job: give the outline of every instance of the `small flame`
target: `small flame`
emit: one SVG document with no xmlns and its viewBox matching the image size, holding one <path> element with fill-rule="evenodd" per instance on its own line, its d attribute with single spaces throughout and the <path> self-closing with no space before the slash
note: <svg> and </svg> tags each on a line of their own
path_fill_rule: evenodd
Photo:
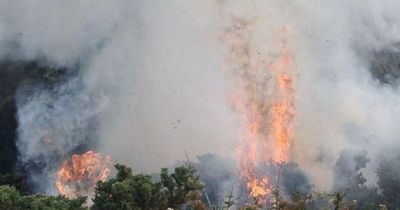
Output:
<svg viewBox="0 0 400 210">
<path fill-rule="evenodd" d="M 264 198 L 271 193 L 271 190 L 269 188 L 268 183 L 269 185 L 268 178 L 265 177 L 261 179 L 255 179 L 251 180 L 247 183 L 247 187 L 250 189 L 249 196 L 258 199 L 258 198 L 262 200 Z"/>
<path fill-rule="evenodd" d="M 93 191 L 97 182 L 100 181 L 105 181 L 108 177 L 110 172 L 109 165 L 112 159 L 108 156 L 103 156 L 99 153 L 96 153 L 92 151 L 88 151 L 85 153 L 80 155 L 75 153 L 70 160 L 64 160 L 61 166 L 56 174 L 56 180 L 55 184 L 60 194 L 64 195 L 69 198 L 76 198 L 80 196 L 86 196 L 90 195 Z"/>
</svg>

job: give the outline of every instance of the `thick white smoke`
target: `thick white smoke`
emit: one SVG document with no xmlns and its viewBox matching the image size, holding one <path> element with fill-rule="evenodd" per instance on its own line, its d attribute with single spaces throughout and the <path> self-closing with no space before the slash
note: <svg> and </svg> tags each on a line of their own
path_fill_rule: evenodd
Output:
<svg viewBox="0 0 400 210">
<path fill-rule="evenodd" d="M 91 72 L 93 60 L 105 51 L 107 46 L 122 33 L 124 25 L 129 19 L 125 19 L 125 14 L 131 11 L 132 5 L 126 1 L 120 4 L 108 3 L 97 3 L 93 1 L 72 1 L 68 2 L 60 1 L 24 1 L 20 2 L 8 1 L 2 1 L 1 35 L 2 53 L 6 58 L 22 62 L 27 61 L 38 61 L 51 76 L 51 69 L 66 69 L 61 75 L 61 79 L 49 77 L 47 82 L 33 80 L 20 86 L 16 97 L 18 126 L 18 136 L 17 145 L 19 152 L 19 160 L 25 167 L 38 191 L 46 191 L 54 194 L 54 177 L 61 160 L 70 157 L 74 152 L 81 153 L 85 149 L 96 149 L 98 138 L 97 132 L 99 115 L 109 109 L 110 93 L 106 93 L 105 89 L 116 83 L 108 83 L 99 79 L 105 74 L 100 71 Z M 103 85 L 95 87 L 94 83 Z M 47 74 L 45 71 L 38 74 Z M 54 78 L 55 82 L 51 82 Z"/>
<path fill-rule="evenodd" d="M 37 189 L 44 190 L 53 189 L 54 185 L 52 179 L 57 169 L 61 159 L 69 158 L 72 152 L 83 152 L 81 148 L 86 148 L 95 141 L 96 117 L 106 106 L 104 96 L 97 96 L 87 93 L 79 79 L 72 78 L 64 84 L 54 87 L 46 87 L 42 85 L 37 85 L 26 87 L 21 86 L 17 94 L 18 136 L 17 146 L 20 153 L 19 157 L 19 161 L 25 165 L 33 182 L 37 184 Z"/>
<path fill-rule="evenodd" d="M 214 10 L 214 2 L 199 3 L 180 1 L 170 1 L 169 5 L 161 1 L 146 2 L 138 1 L 67 1 L 24 1 L 20 2 L 2 1 L 0 25 L 1 31 L 2 57 L 9 59 L 25 61 L 39 60 L 47 69 L 66 69 L 56 81 L 35 81 L 20 86 L 16 99 L 18 111 L 18 140 L 19 160 L 26 168 L 38 190 L 54 193 L 54 176 L 62 158 L 67 158 L 74 153 L 81 153 L 85 149 L 91 149 L 111 155 L 114 161 L 130 165 L 137 171 L 152 171 L 184 158 L 184 149 L 193 157 L 199 154 L 210 152 L 231 156 L 233 152 L 237 127 L 234 116 L 226 100 L 226 84 L 219 68 L 223 55 Z"/>
<path fill-rule="evenodd" d="M 296 18 L 297 34 L 297 58 L 299 75 L 298 86 L 297 118 L 298 153 L 303 154 L 299 158 L 306 162 L 307 167 L 315 169 L 311 171 L 320 186 L 325 185 L 330 182 L 326 178 L 331 176 L 323 175 L 315 171 L 325 172 L 331 167 L 330 161 L 336 161 L 339 151 L 346 148 L 362 149 L 367 151 L 371 161 L 366 172 L 369 181 L 373 181 L 378 162 L 382 160 L 381 154 L 384 150 L 387 156 L 393 154 L 387 147 L 394 148 L 398 142 L 397 131 L 399 127 L 396 121 L 400 114 L 400 110 L 397 105 L 400 101 L 398 90 L 389 85 L 381 85 L 376 78 L 372 77 L 370 71 L 372 58 L 368 56 L 373 52 L 395 46 L 399 41 L 398 31 L 400 24 L 400 20 L 393 9 L 400 6 L 399 2 L 393 1 L 339 1 L 331 2 L 306 1 L 296 4 L 300 18 Z M 329 161 L 322 161 L 328 164 L 321 168 L 313 160 L 316 153 L 320 153 L 320 157 Z"/>
<path fill-rule="evenodd" d="M 295 88 L 296 92 L 295 140 L 295 158 L 314 179 L 321 188 L 329 187 L 332 167 L 340 151 L 345 148 L 366 149 L 372 161 L 368 169 L 368 176 L 373 179 L 377 161 L 382 158 L 381 150 L 394 145 L 398 142 L 397 132 L 400 126 L 396 122 L 400 115 L 398 90 L 389 85 L 383 86 L 370 75 L 370 55 L 375 51 L 392 46 L 399 41 L 400 17 L 396 16 L 400 3 L 394 0 L 368 1 L 351 0 L 323 1 L 312 0 L 286 1 L 240 1 L 216 0 L 192 1 L 177 0 L 131 1 L 59 0 L 23 1 L 1 0 L 0 5 L 0 55 L 19 60 L 45 60 L 45 65 L 56 68 L 66 68 L 69 73 L 65 81 L 52 85 L 36 84 L 28 91 L 22 87 L 17 98 L 19 127 L 18 149 L 22 163 L 33 163 L 38 158 L 54 158 L 55 146 L 49 149 L 43 144 L 49 139 L 65 153 L 72 153 L 75 148 L 88 140 L 94 149 L 111 155 L 115 161 L 128 164 L 137 170 L 151 171 L 182 158 L 184 149 L 192 156 L 210 151 L 231 157 L 238 139 L 239 120 L 226 99 L 234 84 L 221 69 L 226 51 L 220 38 L 225 28 L 231 25 L 231 16 L 238 17 L 254 21 L 253 40 L 258 49 L 268 51 L 272 45 L 269 32 L 284 27 L 290 27 L 292 35 L 290 42 L 296 62 Z M 56 168 L 47 168 L 50 179 Z M 52 182 L 48 181 L 43 188 L 51 189 Z"/>
</svg>

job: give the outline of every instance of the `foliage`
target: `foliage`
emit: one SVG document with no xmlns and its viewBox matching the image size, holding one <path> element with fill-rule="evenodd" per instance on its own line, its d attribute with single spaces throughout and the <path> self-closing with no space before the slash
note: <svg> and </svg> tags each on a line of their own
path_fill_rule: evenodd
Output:
<svg viewBox="0 0 400 210">
<path fill-rule="evenodd" d="M 18 210 L 21 209 L 21 210 L 25 209 L 36 210 L 55 210 L 53 209 L 62 210 L 83 210 L 87 208 L 83 207 L 83 206 L 87 198 L 83 197 L 79 198 L 70 200 L 62 196 L 58 196 L 38 195 L 31 195 L 29 196 L 24 196 L 19 199 L 16 205 Z"/>
<path fill-rule="evenodd" d="M 112 210 L 116 209 L 127 210 L 142 210 L 163 209 L 172 208 L 177 209 L 181 207 L 186 203 L 194 209 L 205 209 L 201 201 L 201 195 L 202 185 L 197 177 L 193 168 L 189 167 L 176 167 L 173 174 L 169 174 L 168 169 L 162 169 L 160 176 L 161 180 L 155 183 L 150 176 L 142 174 L 132 175 L 132 170 L 125 166 L 116 164 L 115 167 L 118 172 L 116 178 L 103 182 L 98 182 L 95 195 L 93 200 L 94 204 L 92 207 L 93 210 Z"/>
<path fill-rule="evenodd" d="M 5 185 L 1 186 L 0 187 L 0 209 L 8 209 L 12 210 L 15 209 L 16 204 L 21 197 L 21 194 L 17 191 L 15 187 L 12 187 Z"/>
<path fill-rule="evenodd" d="M 0 185 L 7 185 L 15 187 L 19 192 L 25 195 L 30 194 L 31 192 L 26 182 L 26 178 L 24 174 L 19 172 L 18 173 L 10 174 L 6 174 L 0 175 Z"/>
<path fill-rule="evenodd" d="M 281 194 L 279 188 L 272 189 L 272 198 L 268 205 L 261 205 L 258 203 L 249 203 L 245 205 L 238 208 L 240 210 L 259 210 L 263 209 L 272 210 L 328 210 L 354 210 L 357 206 L 355 202 L 345 203 L 345 194 L 337 192 L 333 193 L 318 193 L 316 192 L 305 195 L 300 192 L 294 193 L 292 200 L 286 200 Z M 228 210 L 236 204 L 231 200 L 229 199 L 229 206 L 225 206 L 222 210 Z M 383 206 L 378 210 L 386 210 L 384 205 L 380 205 Z M 227 197 L 230 198 L 230 196 Z"/>
<path fill-rule="evenodd" d="M 226 200 L 225 198 L 223 209 L 228 209 L 233 206 L 234 206 L 235 203 L 233 199 L 233 186 L 230 193 L 227 197 L 226 195 Z"/>
<path fill-rule="evenodd" d="M 58 196 L 38 195 L 40 194 L 26 196 L 22 196 L 18 190 L 14 187 L 6 186 L 8 185 L 0 186 L 0 209 L 15 210 L 27 210 L 25 209 L 34 210 L 82 210 L 87 209 L 83 206 L 87 198 L 80 198 L 71 200 L 66 198 L 62 196 Z"/>
<path fill-rule="evenodd" d="M 114 166 L 117 171 L 116 177 L 104 182 L 98 182 L 93 200 L 93 204 L 89 209 L 96 210 L 162 210 L 168 209 L 203 210 L 207 209 L 201 199 L 203 186 L 192 165 L 176 167 L 171 174 L 168 169 L 161 169 L 159 180 L 154 180 L 151 176 L 144 174 L 132 174 L 132 170 L 128 167 L 118 164 Z M 350 171 L 339 165 L 337 166 L 354 177 L 346 180 L 354 183 L 348 183 L 349 187 L 346 192 L 324 193 L 304 193 L 304 191 L 295 191 L 289 199 L 286 195 L 282 195 L 279 188 L 274 189 L 267 205 L 249 203 L 241 207 L 237 204 L 233 194 L 233 188 L 225 199 L 223 207 L 218 208 L 209 206 L 213 210 L 227 210 L 235 208 L 242 210 L 257 210 L 261 209 L 278 210 L 345 210 L 368 209 L 377 209 L 381 210 L 394 209 L 398 206 L 396 194 L 399 190 L 399 185 L 398 181 L 400 164 L 400 157 L 390 161 L 386 161 L 381 164 L 377 172 L 379 179 L 378 183 L 385 197 L 385 205 L 376 205 L 378 198 L 376 189 L 372 190 L 364 185 L 363 177 L 359 171 L 363 164 L 358 164 L 357 161 L 365 162 L 365 158 L 357 156 L 354 166 Z M 86 198 L 68 199 L 62 196 L 36 195 L 23 195 L 15 186 L 3 185 L 0 189 L 0 209 L 17 210 L 27 209 L 40 210 L 89 210 L 85 205 Z M 7 175 L 2 178 L 3 183 L 20 184 L 15 176 Z"/>
</svg>

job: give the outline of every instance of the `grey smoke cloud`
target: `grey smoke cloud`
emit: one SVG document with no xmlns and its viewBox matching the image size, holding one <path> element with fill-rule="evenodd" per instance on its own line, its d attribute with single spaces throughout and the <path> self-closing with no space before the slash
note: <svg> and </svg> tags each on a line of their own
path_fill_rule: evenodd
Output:
<svg viewBox="0 0 400 210">
<path fill-rule="evenodd" d="M 383 157 L 382 150 L 397 144 L 399 126 L 396 121 L 400 115 L 398 90 L 381 84 L 370 75 L 369 55 L 375 51 L 392 46 L 399 41 L 398 33 L 400 21 L 397 13 L 400 3 L 393 0 L 369 1 L 318 1 L 314 0 L 288 1 L 186 1 L 180 0 L 160 1 L 80 1 L 76 0 L 64 1 L 23 1 L 1 0 L 0 5 L 0 55 L 26 60 L 45 59 L 47 65 L 54 67 L 67 67 L 72 74 L 66 80 L 50 88 L 40 84 L 32 87 L 34 91 L 27 95 L 21 93 L 18 99 L 19 137 L 18 142 L 21 162 L 34 161 L 37 156 L 54 157 L 52 153 L 42 146 L 43 139 L 50 135 L 68 154 L 78 143 L 86 141 L 91 135 L 95 149 L 113 156 L 114 161 L 129 164 L 139 171 L 151 171 L 183 158 L 184 148 L 193 156 L 209 152 L 231 157 L 236 146 L 240 124 L 237 114 L 232 110 L 226 98 L 235 84 L 221 69 L 226 50 L 220 38 L 225 28 L 231 24 L 231 16 L 254 20 L 252 43 L 262 50 L 268 51 L 273 44 L 269 34 L 271 30 L 289 25 L 293 36 L 291 43 L 296 62 L 295 82 L 296 88 L 295 147 L 295 158 L 301 167 L 311 175 L 319 188 L 325 189 L 329 187 L 334 163 L 342 149 L 355 148 L 367 151 L 371 160 L 366 169 L 366 175 L 373 180 L 377 163 Z M 316 161 L 322 150 L 328 161 Z M 96 121 L 93 130 L 84 129 Z M 54 172 L 55 168 L 48 168 L 49 176 Z M 45 188 L 51 188 L 51 183 L 47 183 Z"/>
<path fill-rule="evenodd" d="M 370 181 L 375 179 L 375 171 L 377 164 L 382 158 L 380 154 L 387 147 L 396 145 L 398 141 L 396 133 L 398 126 L 395 122 L 400 113 L 397 105 L 399 101 L 398 91 L 387 85 L 383 87 L 370 73 L 371 62 L 364 55 L 381 49 L 390 47 L 398 42 L 398 36 L 396 35 L 399 25 L 398 17 L 393 14 L 392 8 L 400 5 L 394 1 L 369 1 L 365 2 L 355 1 L 338 1 L 329 3 L 313 2 L 312 7 L 305 3 L 299 4 L 303 9 L 301 18 L 296 23 L 299 29 L 300 36 L 299 45 L 298 61 L 300 74 L 298 82 L 298 102 L 297 133 L 301 136 L 299 140 L 299 148 L 305 156 L 304 160 L 311 165 L 312 156 L 321 148 L 336 159 L 338 156 L 338 152 L 346 148 L 362 149 L 368 152 L 372 162 L 367 166 L 366 174 Z M 316 181 L 321 177 L 329 177 L 329 173 L 322 175 L 313 171 Z M 319 183 L 328 183 L 322 178 Z"/>
<path fill-rule="evenodd" d="M 377 164 L 383 157 L 394 154 L 386 148 L 396 146 L 398 139 L 396 132 L 399 128 L 396 121 L 400 113 L 397 105 L 399 101 L 399 91 L 390 85 L 382 85 L 376 78 L 371 76 L 371 54 L 386 48 L 395 48 L 399 40 L 398 33 L 399 21 L 394 9 L 400 6 L 396 1 L 280 1 L 251 1 L 251 3 L 235 1 L 224 1 L 223 6 L 227 12 L 229 21 L 230 16 L 242 18 L 252 21 L 251 32 L 252 53 L 274 51 L 273 31 L 285 26 L 291 28 L 292 38 L 289 42 L 292 48 L 296 63 L 296 69 L 294 74 L 296 97 L 296 112 L 294 134 L 295 159 L 311 176 L 319 189 L 330 189 L 332 182 L 332 169 L 341 150 L 350 148 L 368 151 L 371 161 L 365 170 L 365 174 L 370 182 L 374 181 Z"/>
<path fill-rule="evenodd" d="M 2 53 L 3 57 L 18 60 L 41 60 L 46 67 L 67 69 L 66 76 L 51 85 L 44 81 L 21 86 L 16 100 L 18 107 L 18 146 L 20 162 L 26 166 L 38 190 L 55 193 L 53 178 L 62 158 L 68 158 L 71 154 L 83 152 L 84 149 L 92 149 L 111 155 L 114 161 L 130 165 L 137 171 L 153 171 L 183 158 L 185 149 L 193 156 L 207 152 L 211 152 L 231 156 L 234 148 L 237 124 L 226 100 L 227 86 L 220 68 L 220 61 L 224 54 L 219 52 L 219 33 L 214 23 L 215 17 L 211 9 L 214 2 L 200 3 L 177 1 L 172 1 L 167 5 L 160 1 L 149 2 L 133 1 L 108 1 L 104 2 L 90 1 L 42 1 L 38 2 L 28 1 L 19 2 L 2 1 L 2 17 L 0 21 Z"/>
</svg>

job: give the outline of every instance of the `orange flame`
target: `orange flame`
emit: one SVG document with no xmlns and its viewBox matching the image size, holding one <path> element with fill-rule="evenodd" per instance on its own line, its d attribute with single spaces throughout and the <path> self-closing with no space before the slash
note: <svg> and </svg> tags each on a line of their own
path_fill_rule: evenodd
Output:
<svg viewBox="0 0 400 210">
<path fill-rule="evenodd" d="M 293 146 L 292 144 L 293 134 L 291 126 L 293 118 L 295 113 L 294 104 L 295 92 L 293 86 L 293 80 L 289 72 L 293 69 L 294 65 L 293 57 L 287 46 L 284 46 L 280 56 L 274 63 L 269 66 L 271 71 L 275 71 L 279 72 L 276 77 L 278 85 L 277 89 L 278 89 L 280 95 L 272 107 L 272 116 L 273 114 L 272 125 L 273 135 L 275 143 L 275 148 L 273 160 L 280 163 L 283 162 L 287 162 L 290 158 L 290 150 Z"/>
<path fill-rule="evenodd" d="M 248 181 L 247 186 L 249 190 L 249 196 L 253 198 L 257 203 L 257 204 L 264 205 L 266 204 L 266 199 L 265 199 L 270 193 L 271 195 L 271 191 L 269 188 L 269 182 L 267 177 L 263 177 L 265 178 L 257 179 L 253 179 Z"/>
<path fill-rule="evenodd" d="M 110 172 L 109 165 L 112 159 L 108 156 L 103 157 L 100 153 L 96 153 L 92 151 L 88 151 L 82 155 L 74 154 L 70 161 L 64 160 L 61 166 L 56 174 L 56 180 L 55 184 L 60 194 L 64 195 L 69 198 L 76 198 L 80 196 L 86 196 L 90 195 L 93 191 L 97 182 L 106 180 Z"/>
<path fill-rule="evenodd" d="M 276 163 L 281 163 L 289 161 L 291 152 L 293 135 L 291 124 L 295 113 L 294 103 L 295 95 L 292 73 L 295 66 L 293 56 L 287 43 L 286 37 L 288 30 L 284 28 L 278 32 L 281 41 L 278 45 L 278 56 L 267 65 L 265 60 L 272 60 L 252 48 L 256 45 L 251 42 L 251 23 L 240 19 L 235 21 L 232 27 L 227 29 L 223 37 L 224 41 L 228 44 L 230 51 L 230 64 L 225 64 L 224 69 L 229 66 L 235 71 L 234 74 L 239 77 L 239 86 L 231 96 L 231 101 L 237 112 L 241 114 L 241 119 L 243 127 L 242 134 L 239 144 L 236 150 L 237 163 L 240 170 L 242 178 L 246 181 L 249 195 L 258 205 L 262 205 L 266 204 L 268 195 L 271 195 L 271 184 L 268 176 L 259 173 L 259 167 L 267 165 L 272 161 Z M 270 95 L 267 94 L 268 90 L 272 90 Z"/>
</svg>

